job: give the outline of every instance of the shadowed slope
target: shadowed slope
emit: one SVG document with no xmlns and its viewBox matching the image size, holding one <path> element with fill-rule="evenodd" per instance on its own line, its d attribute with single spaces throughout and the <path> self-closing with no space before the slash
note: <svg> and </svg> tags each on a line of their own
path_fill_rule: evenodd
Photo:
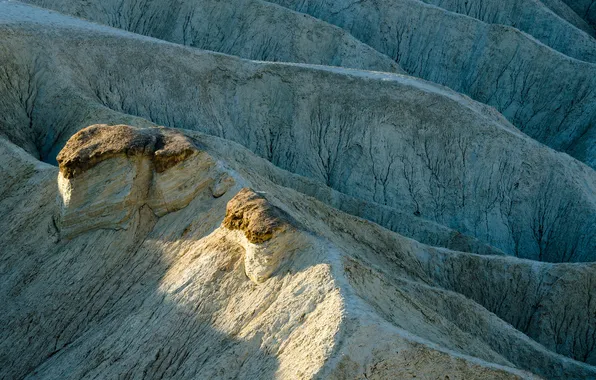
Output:
<svg viewBox="0 0 596 380">
<path fill-rule="evenodd" d="M 561 0 L 565 3 L 572 9 L 581 17 L 589 23 L 594 27 L 596 27 L 596 3 L 592 0 Z"/>
<path fill-rule="evenodd" d="M 218 1 L 214 0 L 179 0 L 166 2 L 154 0 L 135 1 L 131 0 L 88 1 L 84 2 L 65 0 L 57 1 L 29 0 L 24 3 L 41 6 L 131 32 L 197 48 L 206 49 L 256 60 L 279 61 L 329 65 L 392 72 L 403 72 L 397 63 L 356 39 L 341 29 L 311 17 L 259 0 Z"/>
<path fill-rule="evenodd" d="M 422 0 L 428 4 L 432 4 L 447 10 L 470 16 L 490 24 L 499 24 L 511 26 L 529 34 L 546 45 L 573 58 L 592 63 L 596 63 L 596 39 L 593 38 L 594 30 L 586 32 L 580 30 L 563 20 L 538 0 L 512 0 L 497 2 L 482 0 Z"/>
<path fill-rule="evenodd" d="M 485 260 L 484 273 L 509 289 L 518 289 L 524 278 L 537 279 L 534 270 L 527 271 L 526 261 L 435 250 L 348 215 L 265 179 L 268 173 L 239 160 L 241 147 L 226 150 L 224 159 L 210 147 L 219 140 L 189 132 L 189 136 L 237 182 L 221 196 L 215 197 L 207 186 L 184 208 L 158 217 L 142 206 L 127 228 L 116 230 L 89 228 L 67 241 L 60 232 L 59 195 L 54 181 L 59 169 L 39 163 L 5 140 L 1 144 L 2 158 L 11 158 L 14 173 L 30 170 L 32 175 L 15 177 L 3 203 L 11 204 L 0 224 L 7 233 L 0 236 L 5 272 L 0 296 L 3 303 L 17 305 L 0 313 L 6 326 L 2 349 L 3 374 L 20 377 L 26 374 L 39 378 L 79 378 L 122 374 L 192 378 L 198 376 L 251 378 L 255 376 L 349 378 L 366 376 L 399 377 L 410 373 L 470 378 L 531 378 L 530 374 L 512 368 L 524 368 L 545 377 L 585 378 L 596 375 L 595 368 L 552 353 L 483 308 L 501 298 L 498 288 L 486 286 L 476 302 L 463 296 L 468 279 L 460 275 L 459 269 L 471 274 L 469 261 Z M 249 242 L 243 231 L 230 229 L 223 215 L 246 215 L 246 197 L 258 200 L 258 211 L 247 216 L 255 229 L 262 224 L 286 225 L 285 229 L 274 229 L 266 241 Z M 587 278 L 570 275 L 566 296 L 576 302 L 564 306 L 568 316 L 584 314 L 582 283 Z M 90 169 L 95 179 L 111 180 L 112 171 L 102 163 Z M 252 276 L 252 258 L 271 267 L 257 282 Z M 552 275 L 566 265 L 535 263 L 531 266 Z M 564 305 L 544 302 L 541 313 L 554 316 Z M 551 286 L 539 285 L 543 300 L 558 294 Z M 524 276 L 505 281 L 512 265 L 518 267 Z M 31 228 L 41 240 L 34 250 L 27 232 Z M 579 342 L 585 333 L 579 328 L 566 336 Z M 592 278 L 594 265 L 574 264 Z M 288 238 L 295 242 L 291 251 L 280 249 Z M 437 273 L 435 262 L 452 260 Z M 539 329 L 544 335 L 537 338 L 549 341 L 551 330 Z M 239 189 L 246 186 L 260 190 L 260 195 Z M 586 331 L 593 331 L 595 322 L 589 319 Z M 46 214 L 41 225 L 29 223 Z M 501 304 L 515 303 L 515 297 L 507 297 Z M 26 355 L 18 355 L 22 345 L 27 345 Z M 560 319 L 563 326 L 574 326 L 567 319 Z M 185 175 L 174 175 L 173 180 L 184 181 Z M 34 204 L 35 212 L 21 212 Z M 587 351 L 587 361 L 593 361 L 592 351 Z M 114 156 L 103 163 L 121 160 Z M 105 216 L 118 210 L 106 209 Z M 270 254 L 283 254 L 273 260 Z M 568 355 L 564 347 L 555 348 Z M 21 196 L 33 192 L 35 197 Z M 164 172 L 175 170 L 181 163 Z"/>
<path fill-rule="evenodd" d="M 438 85 L 403 75 L 307 64 L 248 61 L 119 30 L 22 4 L 0 1 L 0 229 L 0 320 L 0 378 L 72 379 L 115 378 L 299 378 L 346 379 L 350 378 L 573 379 L 596 378 L 596 264 L 582 262 L 596 259 L 596 174 L 593 169 L 524 135 L 492 108 Z M 361 66 L 386 62 L 336 27 L 258 0 L 223 4 L 207 0 L 171 3 L 167 10 L 160 1 L 73 3 L 80 10 L 103 6 L 110 24 L 190 45 L 213 44 L 221 50 L 254 57 Z M 411 1 L 412 11 L 418 6 L 480 26 L 484 23 Z M 382 4 L 378 0 L 351 3 L 337 15 L 356 7 Z M 574 149 L 592 150 L 589 132 Z M 376 22 L 362 13 L 355 26 Z M 311 32 L 325 43 L 319 48 L 311 44 Z M 571 103 L 587 101 L 578 92 Z"/>
<path fill-rule="evenodd" d="M 514 124 L 532 137 L 554 148 L 568 153 L 593 167 L 596 159 L 596 133 L 593 127 L 596 123 L 596 94 L 591 89 L 596 86 L 596 65 L 586 62 L 596 62 L 596 40 L 558 17 L 537 0 L 512 0 L 507 2 L 477 1 L 463 3 L 453 0 L 426 1 L 479 19 L 474 19 L 423 4 L 417 0 L 401 0 L 397 2 L 367 2 L 342 5 L 323 1 L 287 2 L 272 1 L 313 16 L 343 28 L 363 42 L 396 61 L 409 73 L 447 86 L 470 95 L 475 99 L 494 106 Z M 244 22 L 228 21 L 230 17 L 251 17 L 252 11 L 240 9 L 248 3 L 230 4 L 225 12 L 219 4 L 201 4 L 181 3 L 180 10 L 169 10 L 189 16 L 166 18 L 166 12 L 157 11 L 159 2 L 148 2 L 144 8 L 135 8 L 131 2 L 118 6 L 101 3 L 81 3 L 65 0 L 57 4 L 38 3 L 67 13 L 168 40 L 256 59 L 329 64 L 350 67 L 374 67 L 314 58 L 317 54 L 309 50 L 310 59 L 296 58 L 291 54 L 284 57 L 254 55 L 261 38 L 247 38 L 252 32 L 238 32 L 224 25 L 264 25 L 258 29 L 267 33 L 268 26 L 274 24 L 271 20 Z M 166 28 L 182 28 L 183 32 L 169 33 L 161 30 L 153 32 L 143 29 L 156 27 L 159 23 L 145 23 L 156 18 L 165 22 Z M 511 25 L 531 34 L 554 49 L 585 62 L 578 62 L 555 52 L 516 29 L 498 24 Z M 266 44 L 272 51 L 284 47 L 304 44 L 270 42 Z M 219 23 L 217 36 L 213 35 L 209 22 Z M 201 23 L 194 19 L 209 14 Z M 269 33 L 270 38 L 277 38 L 278 33 Z M 217 42 L 199 42 L 215 38 Z M 367 53 L 358 56 L 374 56 Z"/>
<path fill-rule="evenodd" d="M 540 2 L 547 6 L 555 13 L 572 24 L 581 29 L 592 35 L 596 35 L 596 31 L 593 26 L 592 26 L 581 17 L 572 9 L 566 4 L 566 0 L 540 0 Z"/>
<path fill-rule="evenodd" d="M 593 127 L 596 123 L 596 65 L 575 60 L 555 51 L 516 29 L 502 25 L 490 24 L 414 0 L 380 0 L 359 2 L 318 0 L 295 1 L 277 0 L 274 2 L 321 19 L 343 28 L 362 41 L 397 61 L 408 73 L 449 87 L 470 96 L 476 100 L 493 106 L 526 134 L 555 149 L 566 152 L 593 167 L 596 163 L 596 132 Z"/>
<path fill-rule="evenodd" d="M 6 75 L 22 79 L 3 82 L 3 131 L 13 141 L 51 161 L 68 136 L 90 124 L 120 120 L 120 112 L 143 117 L 160 124 L 197 130 L 236 141 L 282 168 L 313 179 L 347 195 L 435 221 L 475 237 L 512 255 L 547 261 L 593 261 L 594 192 L 595 184 L 594 171 L 525 137 L 492 109 L 444 88 L 404 76 L 307 66 L 255 63 L 141 39 L 133 35 L 111 36 L 94 31 L 57 29 L 50 32 L 32 27 L 7 27 L 3 63 Z M 125 122 L 141 127 L 148 123 L 131 115 Z M 387 226 L 382 214 L 367 211 L 370 217 Z M 128 76 L 131 70 L 144 73 L 139 79 Z M 36 46 L 35 39 L 51 42 Z"/>
</svg>

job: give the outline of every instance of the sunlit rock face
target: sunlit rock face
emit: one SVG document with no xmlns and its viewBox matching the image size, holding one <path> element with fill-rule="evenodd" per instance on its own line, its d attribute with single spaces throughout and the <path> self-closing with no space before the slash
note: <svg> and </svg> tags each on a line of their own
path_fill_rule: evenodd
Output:
<svg viewBox="0 0 596 380">
<path fill-rule="evenodd" d="M 478 253 L 502 253 L 534 260 L 553 262 L 582 262 L 594 260 L 596 217 L 594 170 L 568 155 L 553 150 L 521 132 L 495 109 L 440 85 L 411 76 L 287 62 L 256 62 L 173 44 L 9 1 L 0 17 L 6 31 L 2 68 L 14 82 L 2 82 L 0 105 L 1 131 L 14 143 L 50 163 L 71 135 L 94 123 L 125 124 L 143 128 L 159 125 L 201 132 L 241 144 L 278 167 L 327 187 L 320 191 L 309 185 L 301 186 L 300 190 L 324 199 L 344 211 L 360 216 L 424 243 Z M 582 104 L 592 108 L 591 79 L 582 79 L 595 65 L 568 58 L 511 29 L 506 29 L 529 49 L 537 49 L 549 58 L 529 59 L 539 53 L 514 55 L 524 65 L 513 62 L 506 68 L 524 70 L 537 62 L 556 65 L 557 70 L 546 70 L 557 79 L 532 82 L 533 75 L 511 75 L 500 69 L 477 73 L 479 80 L 491 81 L 494 73 L 504 73 L 488 87 L 472 82 L 484 90 L 498 83 L 498 91 L 505 91 L 510 80 L 525 82 L 528 102 L 535 92 L 538 100 L 524 106 L 541 111 L 532 122 L 557 120 L 544 115 L 547 109 L 570 112 L 558 119 L 576 123 L 581 141 L 568 147 L 592 150 L 592 113 L 581 111 Z M 423 9 L 439 18 L 446 17 L 459 36 L 462 25 L 479 21 L 417 2 L 407 10 Z M 502 97 L 496 93 L 492 98 L 516 108 L 515 115 L 528 116 L 512 92 Z M 450 65 L 450 76 L 465 80 L 466 64 Z M 550 84 L 565 87 L 546 95 L 538 87 Z M 446 71 L 445 65 L 428 62 L 422 69 Z M 142 81 L 130 76 L 129 72 L 143 72 Z M 411 50 L 408 54 L 423 59 L 428 55 Z M 515 44 L 505 43 L 502 47 L 513 54 Z M 504 59 L 504 55 L 493 51 L 488 56 Z M 578 81 L 559 79 L 568 73 Z M 486 26 L 474 30 L 481 37 Z M 474 37 L 480 43 L 492 41 Z M 564 134 L 564 124 L 556 128 Z M 401 12 L 400 17 L 415 13 Z"/>
<path fill-rule="evenodd" d="M 245 250 L 244 263 L 246 275 L 257 284 L 263 282 L 282 267 L 286 259 L 299 248 L 304 249 L 310 245 L 308 236 L 300 228 L 299 224 L 287 213 L 272 205 L 262 196 L 250 189 L 244 188 L 227 204 L 226 213 L 223 225 L 230 230 L 239 230 L 239 239 Z"/>
<path fill-rule="evenodd" d="M 212 0 L 26 0 L 54 11 L 17 2 L 0 0 L 0 306 L 0 379 L 6 379 L 474 379 L 596 379 L 596 158 L 594 43 L 590 0 L 388 0 L 360 1 Z"/>
<path fill-rule="evenodd" d="M 62 203 L 61 229 L 65 237 L 72 236 L 94 228 L 126 229 L 132 217 L 140 207 L 147 205 L 158 217 L 186 207 L 199 191 L 212 187 L 216 189 L 215 196 L 221 196 L 234 183 L 233 179 L 219 168 L 216 161 L 206 153 L 200 151 L 190 139 L 175 131 L 163 128 L 140 129 L 124 125 L 109 126 L 105 125 L 94 125 L 80 131 L 69 140 L 57 158 L 60 169 L 58 180 Z"/>
</svg>

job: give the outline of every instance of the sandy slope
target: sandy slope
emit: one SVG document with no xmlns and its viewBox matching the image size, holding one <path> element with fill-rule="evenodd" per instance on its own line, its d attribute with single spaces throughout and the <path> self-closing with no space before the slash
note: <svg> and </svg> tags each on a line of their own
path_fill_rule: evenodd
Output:
<svg viewBox="0 0 596 380">
<path fill-rule="evenodd" d="M 0 305 L 0 360 L 0 378 L 337 378 L 429 378 L 471 379 L 550 378 L 580 379 L 596 377 L 596 267 L 595 263 L 596 175 L 593 169 L 524 135 L 494 109 L 444 87 L 409 76 L 305 63 L 270 63 L 245 60 L 126 32 L 13 2 L 0 2 L 0 226 Z"/>
</svg>

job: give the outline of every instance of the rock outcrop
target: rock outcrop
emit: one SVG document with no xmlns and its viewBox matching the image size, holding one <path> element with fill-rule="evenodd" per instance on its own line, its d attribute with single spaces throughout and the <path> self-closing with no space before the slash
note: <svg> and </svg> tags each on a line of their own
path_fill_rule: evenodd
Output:
<svg viewBox="0 0 596 380">
<path fill-rule="evenodd" d="M 158 217 L 188 206 L 197 193 L 207 188 L 215 188 L 214 196 L 222 196 L 234 183 L 233 178 L 225 174 L 215 160 L 197 148 L 191 140 L 178 132 L 163 128 L 141 129 L 123 125 L 110 126 L 104 125 L 94 125 L 79 131 L 70 139 L 57 157 L 60 170 L 58 182 L 62 203 L 62 216 L 60 220 L 60 230 L 64 237 L 70 237 L 95 228 L 105 228 L 120 229 L 127 228 L 129 223 L 142 207 L 147 206 Z"/>
<path fill-rule="evenodd" d="M 191 51 L 180 47 L 109 29 L 60 16 L 61 23 L 49 36 L 38 23 L 5 24 L 6 31 L 28 30 L 27 34 L 11 33 L 5 40 L 7 50 L 2 59 L 8 75 L 22 74 L 22 82 L 5 87 L 2 93 L 2 132 L 17 144 L 51 160 L 69 136 L 88 125 L 98 123 L 147 125 L 148 121 L 168 127 L 194 129 L 240 143 L 281 168 L 312 179 L 351 197 L 440 223 L 511 255 L 553 262 L 593 261 L 596 218 L 594 195 L 596 180 L 593 170 L 528 138 L 492 109 L 445 88 L 405 76 L 307 65 L 248 62 L 207 52 Z M 403 233 L 408 231 L 382 208 L 372 209 L 354 211 Z M 142 81 L 130 77 L 123 67 L 144 73 Z M 32 78 L 28 72 L 34 68 L 18 62 L 36 62 L 40 69 Z M 37 46 L 38 38 L 49 42 Z M 151 63 L 145 59 L 151 50 Z M 31 99 L 27 106 L 20 99 Z"/>
<path fill-rule="evenodd" d="M 148 159 L 157 173 L 161 173 L 186 160 L 198 151 L 192 142 L 181 134 L 171 130 L 163 129 L 141 129 L 123 125 L 110 126 L 104 125 L 94 125 L 78 132 L 72 136 L 57 157 L 61 175 L 67 180 L 81 175 L 101 162 L 118 157 Z"/>
<path fill-rule="evenodd" d="M 224 226 L 231 230 L 240 230 L 249 242 L 255 244 L 261 244 L 270 240 L 274 237 L 293 229 L 291 218 L 285 213 L 274 206 L 270 205 L 265 198 L 249 189 L 243 189 L 228 203 L 227 207 L 226 216 L 223 222 Z"/>
<path fill-rule="evenodd" d="M 246 157 L 263 162 L 241 147 L 228 145 L 223 173 L 236 177 L 241 186 L 262 189 L 258 192 L 236 186 L 218 198 L 204 186 L 185 208 L 158 216 L 145 207 L 137 209 L 126 228 L 117 229 L 98 227 L 81 231 L 71 239 L 48 239 L 57 231 L 9 221 L 36 216 L 21 211 L 34 201 L 42 214 L 59 215 L 58 188 L 45 185 L 49 190 L 6 210 L 0 247 L 11 264 L 11 276 L 3 278 L 1 300 L 15 306 L 0 315 L 4 328 L 0 350 L 4 377 L 75 378 L 90 376 L 111 377 L 119 375 L 139 376 L 143 373 L 183 378 L 196 376 L 252 378 L 256 376 L 347 378 L 370 377 L 387 378 L 421 374 L 469 378 L 532 378 L 531 372 L 543 377 L 585 378 L 596 375 L 595 368 L 554 353 L 559 352 L 579 360 L 583 354 L 588 364 L 595 360 L 589 333 L 594 327 L 593 319 L 580 319 L 587 324 L 577 325 L 578 318 L 596 307 L 590 300 L 595 290 L 589 285 L 596 272 L 593 265 L 577 263 L 571 271 L 567 264 L 531 264 L 511 257 L 483 256 L 434 249 L 404 238 L 374 224 L 349 216 L 313 199 L 267 180 L 267 165 L 247 165 Z M 133 184 L 135 178 L 111 177 L 113 168 L 103 164 L 132 156 L 107 159 L 72 180 L 82 180 L 90 172 L 107 183 Z M 181 141 L 192 141 L 215 161 L 222 161 L 212 138 L 179 135 Z M 27 166 L 30 159 L 11 143 L 2 143 L 4 153 L 12 156 L 15 168 Z M 40 186 L 40 182 L 18 176 L 4 203 L 25 189 Z M 41 164 L 32 174 L 48 183 L 55 182 L 60 169 Z M 105 131 L 94 136 L 110 136 L 114 131 L 137 132 L 135 128 L 94 126 Z M 45 238 L 30 252 L 27 227 Z M 532 340 L 499 317 L 510 320 L 538 341 Z M 567 345 L 546 346 L 558 341 L 564 329 Z M 193 172 L 195 178 L 213 178 L 207 173 Z M 563 294 L 569 299 L 569 303 L 554 303 Z M 28 252 L 25 260 L 12 261 L 24 252 Z M 72 156 L 68 144 L 61 157 Z M 563 281 L 554 284 L 544 279 L 551 277 Z M 561 328 L 550 329 L 555 320 Z M 563 312 L 567 316 L 548 319 Z"/>
<path fill-rule="evenodd" d="M 282 267 L 284 262 L 295 250 L 304 249 L 309 245 L 308 238 L 297 229 L 297 223 L 287 213 L 272 205 L 262 196 L 249 189 L 244 188 L 227 205 L 225 218 L 222 225 L 231 230 L 239 230 L 244 237 L 240 239 L 245 250 L 244 259 L 244 265 L 246 274 L 249 278 L 257 283 L 263 282 Z"/>
<path fill-rule="evenodd" d="M 581 17 L 560 0 L 508 2 L 405 0 L 346 3 L 323 1 L 292 2 L 181 0 L 166 4 L 161 1 L 28 1 L 70 14 L 66 15 L 17 2 L 0 1 L 0 305 L 0 379 L 208 378 L 353 379 L 425 378 L 474 379 L 596 379 L 596 174 L 593 165 L 594 64 L 563 55 L 591 50 L 589 8 Z M 516 125 L 550 146 L 571 153 L 586 163 L 545 146 L 517 129 Z M 402 73 L 394 61 L 424 78 L 448 85 L 453 89 Z M 560 53 L 519 30 L 534 34 Z M 443 33 L 429 37 L 434 27 Z M 470 93 L 476 101 L 452 89 Z"/>
<path fill-rule="evenodd" d="M 396 62 L 408 73 L 449 87 L 496 108 L 516 126 L 535 139 L 555 149 L 566 152 L 593 167 L 596 163 L 596 132 L 593 127 L 596 119 L 596 94 L 592 90 L 596 85 L 596 39 L 585 31 L 569 23 L 542 3 L 535 0 L 511 0 L 498 2 L 481 0 L 409 0 L 372 2 L 300 1 L 272 0 L 272 2 L 339 27 L 390 60 Z M 140 8 L 135 1 L 115 2 L 90 1 L 83 4 L 72 0 L 51 1 L 29 0 L 29 2 L 131 31 L 172 41 L 260 60 L 329 64 L 347 67 L 387 70 L 388 64 L 358 46 L 346 54 L 356 60 L 337 57 L 306 59 L 298 52 L 284 53 L 285 47 L 294 46 L 315 58 L 322 55 L 310 51 L 321 44 L 310 38 L 302 38 L 314 25 L 295 28 L 286 26 L 287 34 L 271 33 L 264 40 L 261 32 L 276 23 L 253 15 L 280 14 L 280 8 L 238 0 L 223 7 L 217 2 L 185 0 L 164 10 L 158 1 L 150 1 Z M 324 51 L 348 51 L 331 43 Z M 295 12 L 282 18 L 302 20 Z M 237 29 L 256 27 L 259 32 Z M 317 41 L 328 40 L 320 36 Z"/>
</svg>

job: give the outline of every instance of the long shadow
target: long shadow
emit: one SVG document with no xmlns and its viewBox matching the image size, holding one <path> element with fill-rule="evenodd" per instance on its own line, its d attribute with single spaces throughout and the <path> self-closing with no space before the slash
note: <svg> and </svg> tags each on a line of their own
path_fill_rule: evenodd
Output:
<svg viewBox="0 0 596 380">
<path fill-rule="evenodd" d="M 14 191 L 32 195 L 22 198 L 23 205 L 9 209 L 0 221 L 0 230 L 9 231 L 9 223 L 26 226 L 16 237 L 0 235 L 0 304 L 6 306 L 0 314 L 0 378 L 3 378 L 191 378 L 274 378 L 280 365 L 257 332 L 247 338 L 236 337 L 259 305 L 244 306 L 241 311 L 230 307 L 229 299 L 251 285 L 242 268 L 241 253 L 226 246 L 217 254 L 217 245 L 203 250 L 192 244 L 215 231 L 221 222 L 231 193 L 214 200 L 209 190 L 198 195 L 188 207 L 157 220 L 147 208 L 141 209 L 127 231 L 96 230 L 82 234 L 69 241 L 57 239 L 52 218 L 38 219 L 40 215 L 57 215 L 55 179 L 57 170 L 49 168 L 48 184 L 30 180 Z M 25 249 L 34 231 L 46 238 L 35 250 Z M 35 197 L 39 187 L 53 184 L 54 189 L 43 197 Z M 306 268 L 307 262 L 300 262 L 291 269 L 298 272 Z M 39 213 L 31 212 L 32 208 L 40 208 Z M 7 203 L 0 199 L 0 207 Z"/>
<path fill-rule="evenodd" d="M 246 339 L 235 338 L 232 331 L 213 327 L 218 321 L 223 324 L 221 311 L 227 299 L 220 288 L 222 282 L 243 273 L 239 254 L 232 252 L 225 262 L 213 261 L 213 265 L 222 264 L 224 268 L 216 271 L 218 276 L 200 279 L 201 272 L 196 272 L 177 289 L 165 289 L 164 281 L 175 260 L 186 254 L 201 256 L 201 252 L 179 254 L 179 224 L 157 221 L 142 208 L 128 231 L 97 230 L 88 232 L 69 241 L 50 239 L 21 264 L 13 262 L 2 282 L 0 300 L 4 306 L 0 314 L 0 321 L 4 327 L 0 333 L 0 379 L 36 378 L 61 379 L 104 378 L 168 378 L 187 379 L 235 378 L 262 379 L 273 378 L 279 366 L 276 358 L 261 348 L 261 340 L 258 334 Z M 24 233 L 19 241 L 8 242 L 0 240 L 3 259 L 16 260 L 27 239 Z M 198 239 L 210 233 L 215 228 L 214 217 L 192 227 L 192 237 Z M 55 213 L 58 209 L 53 201 L 43 206 L 45 212 Z M 197 287 L 194 280 L 209 286 Z M 41 234 L 46 229 L 39 225 L 38 230 Z"/>
</svg>

